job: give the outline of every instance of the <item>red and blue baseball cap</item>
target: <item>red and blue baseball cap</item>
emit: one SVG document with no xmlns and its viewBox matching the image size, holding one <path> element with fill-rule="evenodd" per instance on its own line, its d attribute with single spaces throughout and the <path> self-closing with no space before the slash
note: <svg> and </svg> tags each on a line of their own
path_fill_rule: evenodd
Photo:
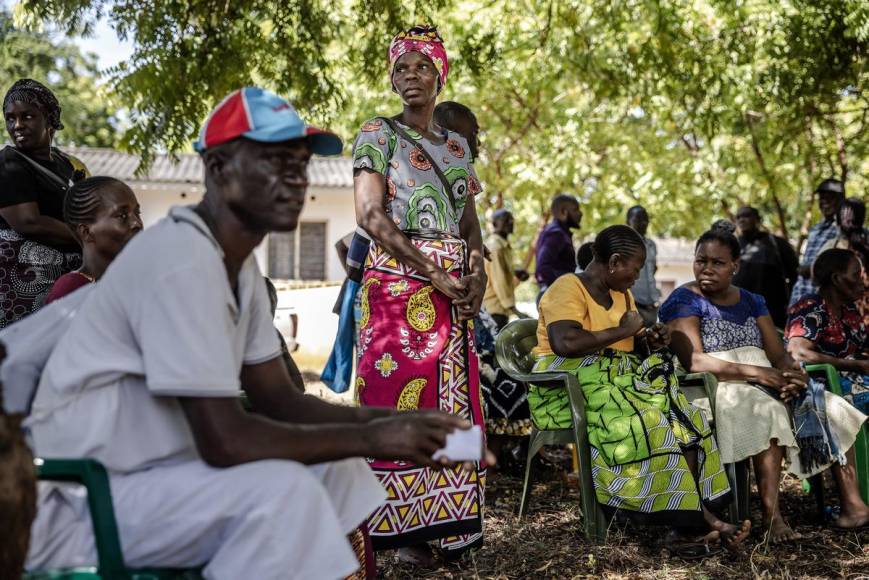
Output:
<svg viewBox="0 0 869 580">
<path fill-rule="evenodd" d="M 204 123 L 198 139 L 194 144 L 194 149 L 199 152 L 238 138 L 244 138 L 259 142 L 274 143 L 303 138 L 307 140 L 313 153 L 320 155 L 337 155 L 342 152 L 343 144 L 340 138 L 329 131 L 306 125 L 295 109 L 288 101 L 269 91 L 255 87 L 245 87 L 231 93 L 218 104 Z"/>
</svg>

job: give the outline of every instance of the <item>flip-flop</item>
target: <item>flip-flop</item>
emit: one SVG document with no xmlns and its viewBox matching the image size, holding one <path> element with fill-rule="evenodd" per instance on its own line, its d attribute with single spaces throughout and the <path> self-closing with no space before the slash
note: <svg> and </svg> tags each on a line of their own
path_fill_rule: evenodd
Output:
<svg viewBox="0 0 869 580">
<path fill-rule="evenodd" d="M 671 547 L 667 547 L 672 558 L 678 558 L 684 560 L 694 560 L 701 559 L 722 553 L 723 549 L 719 547 L 713 547 L 709 544 L 705 542 L 686 542 Z"/>
</svg>

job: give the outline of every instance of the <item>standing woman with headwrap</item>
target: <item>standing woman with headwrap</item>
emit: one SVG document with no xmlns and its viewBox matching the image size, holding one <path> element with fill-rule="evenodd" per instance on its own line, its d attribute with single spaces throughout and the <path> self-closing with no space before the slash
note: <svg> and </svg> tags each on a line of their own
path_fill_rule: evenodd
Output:
<svg viewBox="0 0 869 580">
<path fill-rule="evenodd" d="M 463 417 L 476 425 L 483 425 L 477 356 L 469 323 L 478 312 L 486 286 L 481 232 L 473 198 L 481 189 L 473 167 L 473 156 L 466 139 L 433 123 L 435 102 L 447 79 L 448 63 L 443 43 L 435 27 L 419 26 L 400 34 L 390 43 L 389 60 L 392 88 L 403 100 L 403 112 L 392 119 L 378 117 L 365 122 L 353 147 L 356 221 L 372 238 L 362 283 L 356 388 L 362 405 L 391 407 L 404 410 L 437 408 Z M 399 548 L 401 558 L 424 566 L 434 563 L 428 542 L 435 540 L 448 559 L 482 542 L 482 516 L 485 463 L 479 462 L 472 471 L 455 468 L 440 470 L 406 463 L 374 460 L 370 465 L 390 495 L 385 505 L 370 517 L 369 528 L 375 549 Z"/>
<path fill-rule="evenodd" d="M 22 79 L 12 85 L 2 102 L 6 129 L 13 144 L 0 151 L 0 328 L 7 326 L 41 307 L 47 293 L 59 277 L 81 266 L 81 249 L 72 232 L 62 220 L 65 193 L 73 183 L 87 176 L 87 168 L 79 161 L 51 146 L 55 133 L 63 128 L 60 118 L 61 108 L 54 94 L 38 81 Z"/>
</svg>

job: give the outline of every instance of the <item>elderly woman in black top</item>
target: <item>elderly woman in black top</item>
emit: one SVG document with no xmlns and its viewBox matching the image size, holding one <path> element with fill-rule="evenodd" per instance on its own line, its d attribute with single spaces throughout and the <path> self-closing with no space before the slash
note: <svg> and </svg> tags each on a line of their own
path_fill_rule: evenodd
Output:
<svg viewBox="0 0 869 580">
<path fill-rule="evenodd" d="M 60 118 L 61 109 L 57 99 L 47 87 L 32 79 L 20 79 L 5 94 L 3 109 L 6 129 L 13 144 L 0 151 L 0 328 L 5 327 L 41 307 L 46 295 L 58 277 L 81 266 L 81 250 L 72 232 L 63 221 L 63 204 L 66 191 L 75 182 L 87 176 L 83 163 L 51 146 L 55 133 L 63 128 Z"/>
</svg>

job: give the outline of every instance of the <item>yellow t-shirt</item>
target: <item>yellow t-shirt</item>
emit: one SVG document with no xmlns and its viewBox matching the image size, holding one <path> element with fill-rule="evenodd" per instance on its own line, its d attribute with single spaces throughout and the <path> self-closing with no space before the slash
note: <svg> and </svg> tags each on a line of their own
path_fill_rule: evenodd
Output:
<svg viewBox="0 0 869 580">
<path fill-rule="evenodd" d="M 610 291 L 613 303 L 608 310 L 596 302 L 577 275 L 567 274 L 558 278 L 547 290 L 540 301 L 537 334 L 538 343 L 533 352 L 538 356 L 554 354 L 550 345 L 547 332 L 547 325 L 555 322 L 567 320 L 579 322 L 586 331 L 599 331 L 618 326 L 621 318 L 627 310 L 637 310 L 633 297 L 628 290 L 629 306 L 625 304 L 624 294 L 620 292 Z M 634 348 L 634 337 L 629 337 L 607 346 L 612 349 L 631 352 Z"/>
</svg>

